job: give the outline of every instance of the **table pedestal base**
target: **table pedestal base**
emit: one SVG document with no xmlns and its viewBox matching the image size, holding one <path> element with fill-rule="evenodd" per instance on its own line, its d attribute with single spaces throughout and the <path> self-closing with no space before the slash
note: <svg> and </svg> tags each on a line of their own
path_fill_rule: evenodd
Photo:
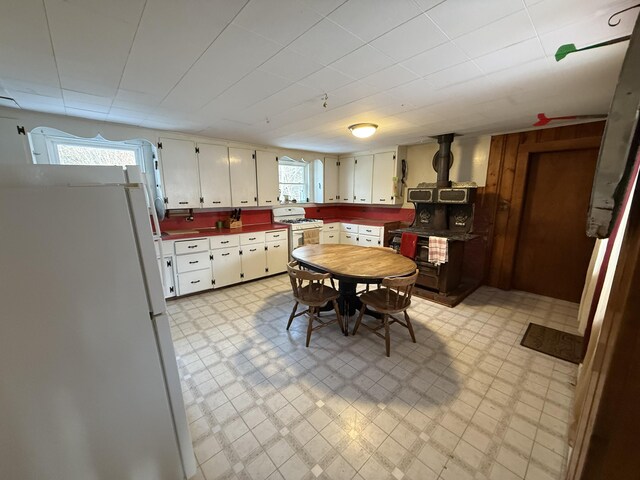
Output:
<svg viewBox="0 0 640 480">
<path fill-rule="evenodd" d="M 340 296 L 337 301 L 340 312 L 342 316 L 345 336 L 349 336 L 349 320 L 353 315 L 357 314 L 362 306 L 362 303 L 356 293 L 357 283 L 350 282 L 342 280 L 344 281 L 339 281 L 338 289 Z M 381 319 L 382 315 L 375 311 L 368 309 L 366 309 L 365 314 L 375 318 Z M 320 309 L 320 311 L 328 311 L 333 310 L 333 306 L 329 303 Z"/>
</svg>

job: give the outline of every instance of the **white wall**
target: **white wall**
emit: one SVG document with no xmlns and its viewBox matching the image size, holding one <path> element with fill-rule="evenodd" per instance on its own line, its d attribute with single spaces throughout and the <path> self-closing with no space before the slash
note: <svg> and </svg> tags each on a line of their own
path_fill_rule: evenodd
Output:
<svg viewBox="0 0 640 480">
<path fill-rule="evenodd" d="M 254 145 L 214 138 L 168 131 L 150 129 L 127 125 L 111 123 L 73 117 L 34 112 L 0 107 L 0 163 L 10 163 L 6 158 L 16 156 L 12 154 L 2 155 L 3 150 L 8 150 L 10 145 L 15 145 L 15 138 L 18 137 L 25 142 L 27 137 L 17 134 L 16 125 L 23 125 L 27 133 L 38 127 L 50 127 L 79 137 L 93 138 L 100 134 L 104 139 L 118 141 L 136 139 L 146 139 L 155 145 L 160 137 L 187 139 L 198 142 L 219 144 L 234 147 L 266 150 L 276 152 L 280 155 L 287 155 L 293 158 L 302 158 L 306 160 L 323 159 L 325 153 L 296 150 L 292 150 L 262 145 Z M 18 161 L 32 162 L 30 158 L 22 158 Z"/>
<path fill-rule="evenodd" d="M 0 111 L 0 165 L 30 163 L 31 161 L 28 155 L 28 144 L 26 135 L 22 135 L 18 134 L 17 127 L 21 122 L 14 116 L 9 116 L 5 117 Z"/>
</svg>

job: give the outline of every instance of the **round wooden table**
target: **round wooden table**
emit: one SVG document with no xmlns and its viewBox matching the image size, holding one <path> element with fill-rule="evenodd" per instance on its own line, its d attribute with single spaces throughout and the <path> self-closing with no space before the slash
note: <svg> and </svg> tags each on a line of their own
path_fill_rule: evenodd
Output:
<svg viewBox="0 0 640 480">
<path fill-rule="evenodd" d="M 348 335 L 348 319 L 361 305 L 356 293 L 356 287 L 358 283 L 371 284 L 379 284 L 384 277 L 410 275 L 414 273 L 417 267 L 414 261 L 403 256 L 385 249 L 373 247 L 364 247 L 348 245 L 323 244 L 321 245 L 307 245 L 293 250 L 292 257 L 304 267 L 318 272 L 329 273 L 339 282 L 340 297 L 338 301 L 341 313 L 345 320 L 345 329 Z"/>
</svg>

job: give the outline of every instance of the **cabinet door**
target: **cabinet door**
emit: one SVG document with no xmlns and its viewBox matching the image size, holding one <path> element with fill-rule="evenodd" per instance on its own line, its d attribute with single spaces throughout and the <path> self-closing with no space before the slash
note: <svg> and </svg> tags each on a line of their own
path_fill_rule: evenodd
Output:
<svg viewBox="0 0 640 480">
<path fill-rule="evenodd" d="M 168 298 L 176 296 L 173 266 L 173 261 L 171 256 L 168 256 L 163 259 L 158 259 L 158 263 L 160 271 L 162 277 L 162 271 L 164 268 L 164 294 L 165 298 Z"/>
<path fill-rule="evenodd" d="M 266 244 L 267 248 L 266 252 L 267 268 L 267 273 L 270 275 L 287 271 L 287 264 L 289 260 L 288 249 L 288 243 L 285 239 L 281 241 L 269 242 Z"/>
<path fill-rule="evenodd" d="M 236 247 L 229 248 L 217 249 L 212 251 L 213 260 L 212 261 L 212 267 L 214 279 L 214 286 L 217 288 L 241 282 L 241 261 L 240 250 Z"/>
<path fill-rule="evenodd" d="M 198 144 L 198 160 L 200 179 L 200 188 L 202 200 L 202 206 L 206 208 L 219 207 L 231 207 L 231 196 L 229 167 L 228 148 L 224 146 L 205 144 Z"/>
<path fill-rule="evenodd" d="M 357 238 L 357 234 L 354 234 L 346 232 L 340 232 L 340 244 L 354 245 L 358 245 Z"/>
<path fill-rule="evenodd" d="M 232 206 L 237 207 L 257 206 L 256 166 L 255 163 L 255 152 L 251 150 L 235 148 L 229 148 L 229 153 Z"/>
<path fill-rule="evenodd" d="M 322 231 L 321 234 L 321 243 L 324 244 L 339 244 L 340 242 L 340 235 L 339 231 L 335 230 L 336 231 Z"/>
<path fill-rule="evenodd" d="M 355 158 L 354 185 L 354 203 L 359 203 L 370 204 L 372 196 L 373 163 L 373 155 L 363 155 Z"/>
<path fill-rule="evenodd" d="M 195 143 L 191 141 L 161 138 L 162 147 L 159 151 L 161 159 L 164 183 L 164 191 L 167 209 L 192 208 L 200 208 L 199 174 Z"/>
<path fill-rule="evenodd" d="M 258 206 L 272 206 L 279 204 L 279 185 L 278 158 L 276 154 L 272 152 L 260 151 L 256 151 L 257 186 L 258 190 Z"/>
<path fill-rule="evenodd" d="M 330 157 L 325 157 L 324 162 L 324 203 L 335 203 L 339 202 L 339 168 L 337 159 Z"/>
<path fill-rule="evenodd" d="M 358 235 L 358 240 L 357 244 L 361 246 L 369 247 L 380 246 L 381 242 L 380 241 L 379 236 L 365 235 Z"/>
<path fill-rule="evenodd" d="M 241 262 L 242 266 L 243 280 L 246 281 L 251 280 L 265 276 L 266 272 L 266 256 L 265 245 L 264 244 L 253 244 L 242 247 L 242 257 Z"/>
<path fill-rule="evenodd" d="M 342 203 L 354 203 L 354 184 L 355 162 L 355 157 L 346 157 L 339 160 L 339 194 L 340 196 L 339 201 Z"/>
<path fill-rule="evenodd" d="M 372 203 L 377 204 L 394 204 L 394 177 L 396 176 L 395 161 L 395 156 L 394 152 L 386 152 L 374 155 L 373 174 L 372 197 Z"/>
</svg>

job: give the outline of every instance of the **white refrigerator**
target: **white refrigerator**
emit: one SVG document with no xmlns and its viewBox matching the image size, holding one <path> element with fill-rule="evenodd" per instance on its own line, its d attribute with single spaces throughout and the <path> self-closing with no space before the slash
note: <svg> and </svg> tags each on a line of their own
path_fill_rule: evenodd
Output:
<svg viewBox="0 0 640 480">
<path fill-rule="evenodd" d="M 105 479 L 178 480 L 194 476 L 196 468 L 152 235 L 142 176 L 137 168 L 27 165 L 0 167 L 0 479 L 94 480 Z"/>
</svg>

